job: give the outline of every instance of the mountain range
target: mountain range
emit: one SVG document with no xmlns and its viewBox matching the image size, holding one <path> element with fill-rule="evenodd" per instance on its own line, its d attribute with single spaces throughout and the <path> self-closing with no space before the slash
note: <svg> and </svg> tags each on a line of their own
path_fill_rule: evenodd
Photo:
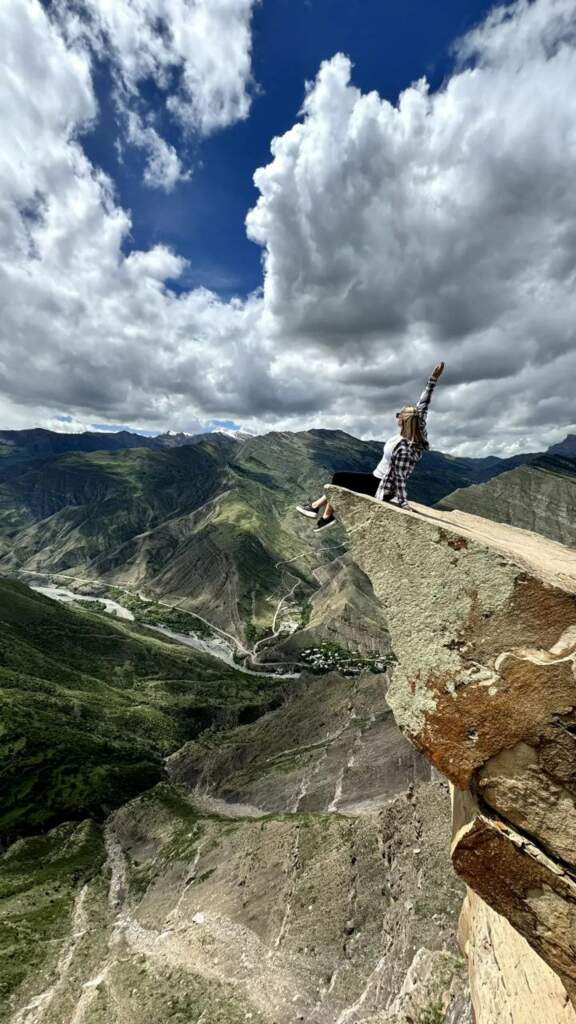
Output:
<svg viewBox="0 0 576 1024">
<path fill-rule="evenodd" d="M 480 484 L 458 489 L 439 500 L 437 507 L 449 510 L 461 510 L 500 522 L 534 531 L 568 546 L 576 546 L 576 447 L 557 445 L 548 452 Z M 574 455 L 563 454 L 574 450 Z"/>
<path fill-rule="evenodd" d="M 386 701 L 391 645 L 387 617 L 368 577 L 354 560 L 341 526 L 317 538 L 294 504 L 318 493 L 338 468 L 369 472 L 381 455 L 381 441 L 361 441 L 341 431 L 276 432 L 261 436 L 203 435 L 63 434 L 35 430 L 0 433 L 0 766 L 3 800 L 0 816 L 0 1021 L 19 1024 L 188 1024 L 189 1020 L 234 1024 L 309 1021 L 313 1024 L 470 1024 L 472 1010 L 454 934 L 464 889 L 449 865 L 448 787 L 399 732 Z M 470 460 L 427 451 L 410 482 L 411 499 L 446 509 L 463 508 L 573 543 L 576 457 L 570 437 L 553 452 Z"/>
<path fill-rule="evenodd" d="M 150 438 L 128 433 L 59 434 L 42 430 L 0 432 L 0 569 L 7 572 L 54 574 L 130 588 L 197 614 L 249 647 L 276 632 L 276 644 L 262 643 L 269 656 L 291 657 L 309 643 L 332 642 L 366 653 L 379 651 L 386 629 L 368 582 L 346 555 L 344 536 L 338 529 L 318 539 L 294 509 L 297 502 L 318 494 L 337 468 L 369 473 L 381 455 L 381 441 L 361 441 L 341 431 L 275 432 L 250 438 L 214 432 L 195 436 L 171 434 Z M 414 501 L 450 508 L 474 508 L 481 514 L 536 529 L 573 543 L 571 528 L 576 460 L 568 455 L 519 455 L 509 459 L 456 457 L 426 451 L 409 484 Z"/>
</svg>

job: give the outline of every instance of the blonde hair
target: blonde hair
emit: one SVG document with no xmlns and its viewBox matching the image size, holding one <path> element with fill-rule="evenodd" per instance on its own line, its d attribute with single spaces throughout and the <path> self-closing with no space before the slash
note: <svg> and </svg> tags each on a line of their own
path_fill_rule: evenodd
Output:
<svg viewBox="0 0 576 1024">
<path fill-rule="evenodd" d="M 405 406 L 401 411 L 399 415 L 400 423 L 400 432 L 402 437 L 410 441 L 421 448 L 427 448 L 428 446 L 422 431 L 422 426 L 419 413 L 415 406 Z"/>
</svg>

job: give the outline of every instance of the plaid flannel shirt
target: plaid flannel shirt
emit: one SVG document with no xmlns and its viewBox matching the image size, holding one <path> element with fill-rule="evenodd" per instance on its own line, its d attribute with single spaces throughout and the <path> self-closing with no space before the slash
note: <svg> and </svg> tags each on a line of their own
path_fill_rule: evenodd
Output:
<svg viewBox="0 0 576 1024">
<path fill-rule="evenodd" d="M 390 468 L 385 477 L 381 480 L 376 493 L 376 497 L 381 500 L 388 501 L 395 498 L 400 506 L 407 506 L 407 481 L 422 456 L 423 449 L 407 439 L 402 438 L 396 446 L 391 458 Z M 416 405 L 419 415 L 422 433 L 427 443 L 426 419 L 431 400 L 432 394 L 437 382 L 432 376 L 428 381 L 425 388 Z"/>
</svg>

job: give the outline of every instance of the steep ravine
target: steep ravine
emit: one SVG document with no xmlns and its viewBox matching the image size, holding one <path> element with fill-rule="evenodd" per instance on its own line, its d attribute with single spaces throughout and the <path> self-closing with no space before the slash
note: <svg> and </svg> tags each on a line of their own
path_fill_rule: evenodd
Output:
<svg viewBox="0 0 576 1024">
<path fill-rule="evenodd" d="M 331 489 L 331 496 L 350 537 L 353 556 L 369 578 L 385 610 L 392 646 L 397 660 L 387 698 L 403 733 L 454 785 L 452 863 L 476 896 L 467 901 L 461 936 L 470 956 L 472 993 L 478 1024 L 533 1021 L 535 976 L 545 998 L 546 1024 L 576 1020 L 570 1000 L 576 1001 L 576 552 L 529 532 L 462 513 L 439 512 L 417 505 L 408 513 L 343 490 Z M 516 955 L 510 956 L 510 932 L 499 924 L 504 917 L 518 934 Z M 520 964 L 537 954 L 539 971 L 525 973 Z"/>
<path fill-rule="evenodd" d="M 13 992 L 0 1019 L 15 1024 L 291 1024 L 406 1024 L 442 1020 L 450 1024 L 472 1024 L 464 968 L 456 942 L 456 925 L 464 888 L 449 866 L 449 798 L 447 785 L 431 778 L 428 762 L 402 737 L 385 702 L 386 677 L 369 674 L 352 680 L 335 675 L 292 682 L 287 702 L 243 727 L 209 730 L 166 761 L 170 779 L 122 806 L 102 826 L 63 826 L 46 837 L 13 843 L 0 864 L 0 880 L 5 898 L 1 927 L 29 943 L 34 932 L 33 969 Z M 38 876 L 39 857 L 47 870 Z"/>
</svg>

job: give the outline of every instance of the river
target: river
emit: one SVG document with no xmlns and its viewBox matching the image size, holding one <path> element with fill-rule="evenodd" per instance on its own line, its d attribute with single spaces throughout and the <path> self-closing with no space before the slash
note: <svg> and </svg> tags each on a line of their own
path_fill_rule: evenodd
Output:
<svg viewBox="0 0 576 1024">
<path fill-rule="evenodd" d="M 75 601 L 82 601 L 99 602 L 105 606 L 106 612 L 124 620 L 131 621 L 135 621 L 135 617 L 131 611 L 113 600 L 101 597 L 88 596 L 84 594 L 77 594 L 67 589 L 54 586 L 42 586 L 34 585 L 31 589 L 55 600 L 65 603 L 71 603 Z"/>
<path fill-rule="evenodd" d="M 157 626 L 141 623 L 147 628 L 196 651 L 216 658 L 235 670 L 247 675 L 263 677 L 267 675 L 272 675 L 276 678 L 289 679 L 299 678 L 300 673 L 289 673 L 261 672 L 246 668 L 236 663 L 233 656 L 233 648 L 221 637 L 207 639 L 198 637 L 193 634 L 183 634 L 162 626 Z M 114 617 L 128 621 L 134 622 L 135 618 L 132 612 L 114 600 L 75 593 L 68 589 L 52 585 L 48 586 L 33 585 L 31 589 L 60 602 L 66 603 L 92 601 L 99 602 L 105 606 L 105 611 Z"/>
</svg>

